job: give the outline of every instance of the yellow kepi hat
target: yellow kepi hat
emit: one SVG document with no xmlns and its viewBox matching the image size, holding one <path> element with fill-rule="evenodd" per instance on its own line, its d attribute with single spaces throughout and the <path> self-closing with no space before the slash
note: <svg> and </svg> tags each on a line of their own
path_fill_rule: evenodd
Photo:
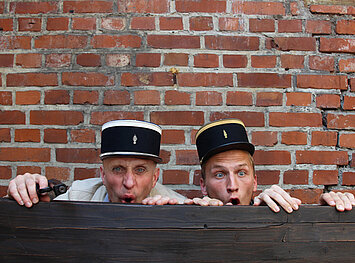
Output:
<svg viewBox="0 0 355 263">
<path fill-rule="evenodd" d="M 106 123 L 102 126 L 101 145 L 101 151 L 100 158 L 102 159 L 114 156 L 121 156 L 151 159 L 156 162 L 161 162 L 161 158 L 159 157 L 160 149 L 160 143 L 162 130 L 161 127 L 153 123 L 135 120 L 115 120 Z"/>
<path fill-rule="evenodd" d="M 235 149 L 244 150 L 248 152 L 252 155 L 254 154 L 255 148 L 253 144 L 249 143 L 244 123 L 240 120 L 236 119 L 225 119 L 206 124 L 199 129 L 196 135 L 196 144 L 200 162 L 201 164 L 207 161 L 211 157 L 216 154 L 222 152 Z"/>
</svg>

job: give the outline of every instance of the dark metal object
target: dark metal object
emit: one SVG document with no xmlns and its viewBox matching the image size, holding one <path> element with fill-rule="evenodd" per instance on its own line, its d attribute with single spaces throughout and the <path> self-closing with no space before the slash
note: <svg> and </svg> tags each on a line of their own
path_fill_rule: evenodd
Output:
<svg viewBox="0 0 355 263">
<path fill-rule="evenodd" d="M 48 187 L 42 188 L 40 190 L 38 183 L 37 186 L 37 192 L 39 195 L 44 193 L 48 193 L 52 200 L 53 199 L 59 195 L 64 194 L 67 190 L 68 189 L 67 185 L 66 185 L 58 180 L 54 179 L 50 179 L 49 181 L 48 179 Z"/>
</svg>

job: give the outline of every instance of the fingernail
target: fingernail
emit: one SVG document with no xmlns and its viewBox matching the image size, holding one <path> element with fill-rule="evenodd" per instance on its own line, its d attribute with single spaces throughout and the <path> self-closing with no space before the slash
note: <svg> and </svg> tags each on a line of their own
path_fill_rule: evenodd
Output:
<svg viewBox="0 0 355 263">
<path fill-rule="evenodd" d="M 340 210 L 344 210 L 344 207 L 341 205 L 339 205 L 338 208 Z"/>
<path fill-rule="evenodd" d="M 275 212 L 279 212 L 280 211 L 279 207 L 276 207 L 275 210 Z"/>
<path fill-rule="evenodd" d="M 288 207 L 287 210 L 290 214 L 292 211 L 293 211 L 291 207 Z"/>
<path fill-rule="evenodd" d="M 293 207 L 295 210 L 299 210 L 297 209 L 299 208 L 297 204 L 294 204 Z"/>
<path fill-rule="evenodd" d="M 26 207 L 30 207 L 32 205 L 31 202 L 27 202 L 25 203 Z"/>
<path fill-rule="evenodd" d="M 33 198 L 32 202 L 35 203 L 39 202 L 38 201 L 38 199 L 37 198 Z"/>
<path fill-rule="evenodd" d="M 24 206 L 24 202 L 21 200 L 19 204 L 22 206 L 23 204 Z"/>
<path fill-rule="evenodd" d="M 334 201 L 330 201 L 329 203 L 331 206 L 335 205 L 335 202 Z"/>
</svg>

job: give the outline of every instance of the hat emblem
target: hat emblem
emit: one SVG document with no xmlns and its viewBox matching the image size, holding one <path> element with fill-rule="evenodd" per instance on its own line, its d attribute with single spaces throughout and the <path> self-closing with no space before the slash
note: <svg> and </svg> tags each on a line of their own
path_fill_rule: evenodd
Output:
<svg viewBox="0 0 355 263">
<path fill-rule="evenodd" d="M 223 129 L 223 134 L 226 140 L 228 137 L 227 132 L 224 130 Z"/>
<path fill-rule="evenodd" d="M 138 139 L 136 135 L 135 133 L 132 139 L 133 140 L 133 144 L 136 144 Z"/>
</svg>

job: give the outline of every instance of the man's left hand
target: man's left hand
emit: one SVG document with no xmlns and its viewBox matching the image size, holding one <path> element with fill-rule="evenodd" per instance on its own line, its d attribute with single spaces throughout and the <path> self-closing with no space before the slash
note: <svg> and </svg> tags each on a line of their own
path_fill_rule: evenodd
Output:
<svg viewBox="0 0 355 263">
<path fill-rule="evenodd" d="M 148 197 L 143 200 L 142 199 L 142 204 L 147 205 L 168 205 L 166 204 L 173 205 L 178 204 L 178 203 L 177 199 L 173 198 L 166 197 L 159 195 L 157 195 L 153 197 Z"/>
<path fill-rule="evenodd" d="M 353 194 L 351 193 L 346 192 L 344 193 L 340 192 L 336 192 L 330 191 L 332 192 L 322 194 L 320 197 L 320 204 L 322 205 L 327 204 L 334 207 L 335 206 L 337 210 L 341 212 L 347 210 L 352 210 L 352 206 L 354 206 L 355 204 L 355 199 Z"/>
</svg>

